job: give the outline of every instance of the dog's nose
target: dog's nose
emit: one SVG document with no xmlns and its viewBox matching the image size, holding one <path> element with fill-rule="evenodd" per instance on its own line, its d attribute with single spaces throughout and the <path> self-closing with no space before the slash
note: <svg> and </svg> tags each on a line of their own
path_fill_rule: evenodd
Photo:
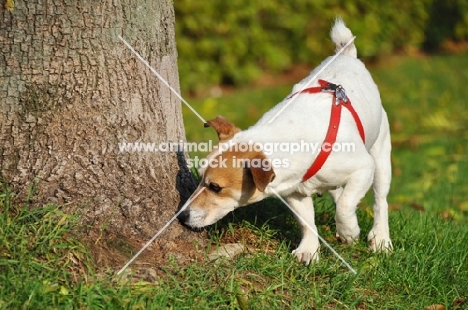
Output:
<svg viewBox="0 0 468 310">
<path fill-rule="evenodd" d="M 188 219 L 190 215 L 190 211 L 189 210 L 185 210 L 183 211 L 179 214 L 177 218 L 178 218 L 178 219 L 181 223 L 185 224 L 185 223 Z"/>
</svg>

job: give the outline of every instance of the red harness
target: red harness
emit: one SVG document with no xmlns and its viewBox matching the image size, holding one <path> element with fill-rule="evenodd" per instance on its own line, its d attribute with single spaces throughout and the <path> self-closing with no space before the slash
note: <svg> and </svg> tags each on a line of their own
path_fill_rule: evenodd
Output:
<svg viewBox="0 0 468 310">
<path fill-rule="evenodd" d="M 301 182 L 303 182 L 315 175 L 321 168 L 324 164 L 331 152 L 333 144 L 335 143 L 340 123 L 342 106 L 346 107 L 350 112 L 354 119 L 363 142 L 365 143 L 365 135 L 362 123 L 358 115 L 354 109 L 342 86 L 340 85 L 333 84 L 323 80 L 319 80 L 320 87 L 312 87 L 305 89 L 288 97 L 289 99 L 297 94 L 308 93 L 314 94 L 312 93 L 328 92 L 333 94 L 333 102 L 331 110 L 330 122 L 326 136 L 322 146 L 326 143 L 330 147 L 326 148 L 321 147 L 321 150 L 314 162 L 304 175 Z"/>
</svg>

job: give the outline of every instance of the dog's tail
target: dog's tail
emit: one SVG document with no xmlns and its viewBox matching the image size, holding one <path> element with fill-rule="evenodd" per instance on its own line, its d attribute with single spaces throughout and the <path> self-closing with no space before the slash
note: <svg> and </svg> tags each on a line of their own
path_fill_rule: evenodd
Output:
<svg viewBox="0 0 468 310">
<path fill-rule="evenodd" d="M 354 44 L 354 37 L 352 33 L 349 28 L 347 28 L 345 24 L 341 18 L 337 17 L 334 25 L 331 30 L 330 34 L 331 38 L 335 45 L 335 53 L 338 53 L 341 49 L 347 45 L 347 47 L 343 50 L 341 54 L 350 56 L 357 57 L 357 50 Z"/>
</svg>

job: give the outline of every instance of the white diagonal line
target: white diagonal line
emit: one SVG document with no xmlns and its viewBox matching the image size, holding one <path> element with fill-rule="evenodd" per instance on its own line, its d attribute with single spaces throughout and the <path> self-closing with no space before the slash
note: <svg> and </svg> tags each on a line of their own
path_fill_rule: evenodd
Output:
<svg viewBox="0 0 468 310">
<path fill-rule="evenodd" d="M 301 217 L 274 189 L 270 188 L 277 197 L 293 212 L 295 216 L 301 220 L 320 240 L 329 250 L 343 262 L 349 270 L 355 274 L 357 274 L 357 273 L 346 260 L 335 251 L 321 236 L 317 233 L 315 229 L 312 228 L 310 224 Z"/>
<path fill-rule="evenodd" d="M 139 252 L 134 255 L 133 258 L 128 261 L 124 266 L 117 274 L 118 275 L 119 275 L 137 258 L 154 240 L 172 223 L 187 207 L 194 199 L 204 191 L 206 187 L 202 187 L 202 188 L 193 198 L 189 199 L 175 215 L 155 234 L 152 239 L 151 239 L 141 248 Z"/>
<path fill-rule="evenodd" d="M 308 82 L 304 85 L 302 89 L 301 89 L 291 98 L 290 99 L 275 115 L 268 123 L 272 122 L 296 99 L 296 97 L 300 95 L 303 90 L 307 88 L 312 81 L 316 79 L 318 75 L 324 71 L 329 65 L 331 63 L 342 53 L 342 51 L 348 47 L 348 45 L 352 43 L 356 37 L 355 35 L 354 37 L 349 40 L 346 45 L 341 48 L 330 60 L 330 61 L 325 64 Z"/>
<path fill-rule="evenodd" d="M 203 123 L 206 123 L 205 119 L 198 113 L 191 106 L 187 101 L 183 99 L 181 95 L 158 73 L 155 69 L 151 67 L 147 61 L 138 53 L 132 48 L 132 46 L 119 35 L 119 39 L 133 52 L 138 59 L 144 63 L 146 67 L 150 69 L 171 91 L 193 112 Z"/>
</svg>

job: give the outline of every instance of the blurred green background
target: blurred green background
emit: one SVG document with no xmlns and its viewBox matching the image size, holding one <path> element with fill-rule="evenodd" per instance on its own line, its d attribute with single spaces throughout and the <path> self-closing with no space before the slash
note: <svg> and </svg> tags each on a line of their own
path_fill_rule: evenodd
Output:
<svg viewBox="0 0 468 310">
<path fill-rule="evenodd" d="M 445 48 L 448 42 L 468 41 L 468 0 L 420 0 L 416 1 L 398 0 L 383 1 L 377 0 L 296 0 L 292 1 L 276 0 L 262 1 L 240 0 L 212 0 L 208 2 L 193 0 L 174 0 L 176 19 L 176 37 L 179 55 L 179 69 L 182 91 L 186 93 L 197 94 L 209 86 L 221 84 L 244 85 L 259 79 L 264 73 L 284 73 L 299 64 L 314 66 L 324 57 L 330 55 L 334 48 L 329 39 L 329 31 L 335 17 L 340 15 L 357 37 L 356 41 L 359 57 L 369 61 L 381 60 L 394 53 L 406 53 L 424 50 L 433 52 Z"/>
</svg>

